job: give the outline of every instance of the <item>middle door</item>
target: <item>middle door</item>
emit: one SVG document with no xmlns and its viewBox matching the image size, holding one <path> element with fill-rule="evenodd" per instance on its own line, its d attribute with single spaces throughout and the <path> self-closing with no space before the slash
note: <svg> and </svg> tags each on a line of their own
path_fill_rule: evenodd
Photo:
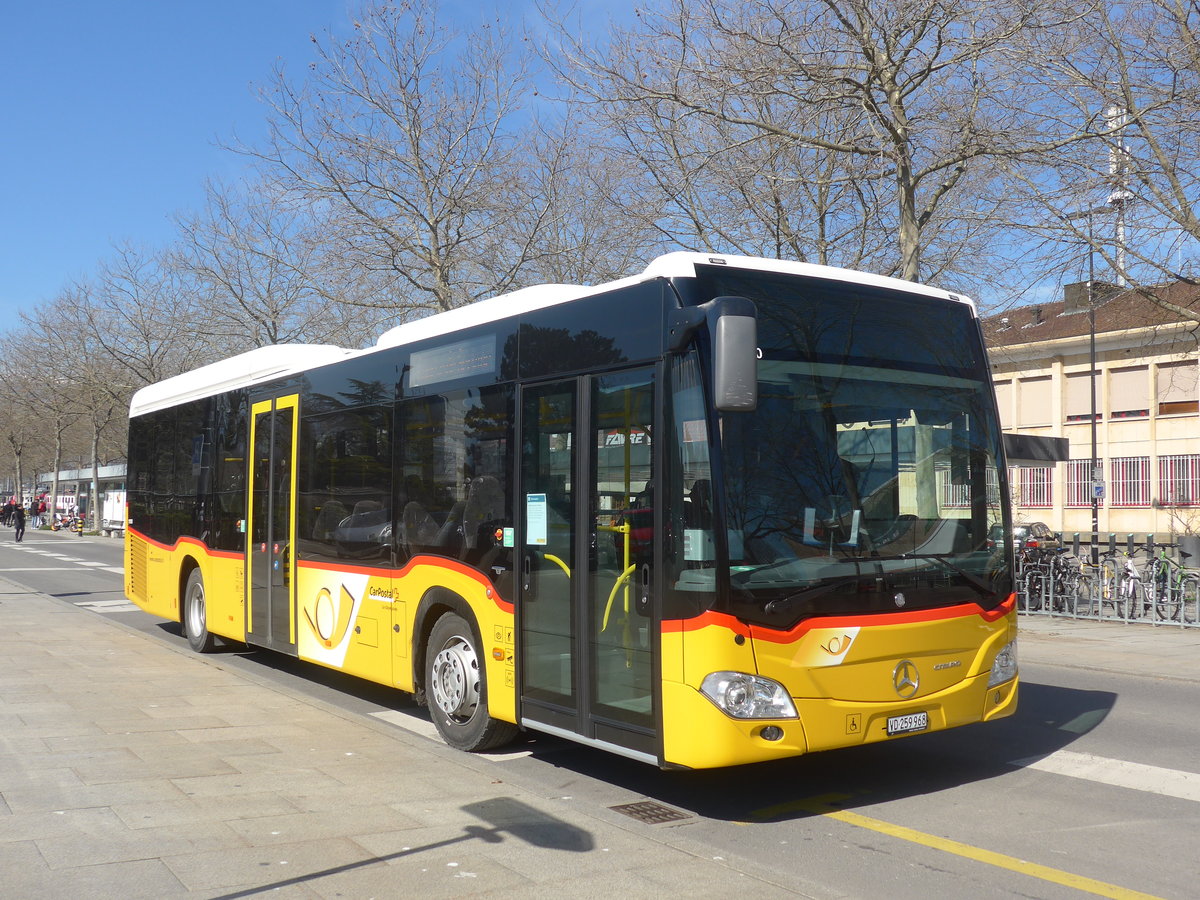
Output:
<svg viewBox="0 0 1200 900">
<path fill-rule="evenodd" d="M 657 645 L 651 596 L 655 550 L 654 467 L 654 369 L 643 368 L 526 387 L 522 392 L 522 476 L 523 510 L 519 536 L 522 718 L 575 733 L 585 739 L 655 754 L 654 663 Z"/>
</svg>

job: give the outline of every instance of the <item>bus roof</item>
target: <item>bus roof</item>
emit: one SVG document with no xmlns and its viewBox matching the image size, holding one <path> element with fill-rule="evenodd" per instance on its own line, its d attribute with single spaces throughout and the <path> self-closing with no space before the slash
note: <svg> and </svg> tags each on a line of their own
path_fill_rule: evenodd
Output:
<svg viewBox="0 0 1200 900">
<path fill-rule="evenodd" d="M 328 345 L 288 344 L 261 347 L 144 387 L 132 395 L 130 417 L 311 369 L 343 359 L 403 345 L 579 299 L 583 297 L 662 278 L 695 277 L 696 265 L 719 265 L 875 286 L 966 303 L 976 312 L 972 300 L 918 283 L 846 269 L 772 259 L 688 252 L 674 252 L 656 257 L 641 274 L 593 286 L 546 284 L 529 287 L 408 322 L 385 331 L 373 346 L 359 351 Z"/>
</svg>

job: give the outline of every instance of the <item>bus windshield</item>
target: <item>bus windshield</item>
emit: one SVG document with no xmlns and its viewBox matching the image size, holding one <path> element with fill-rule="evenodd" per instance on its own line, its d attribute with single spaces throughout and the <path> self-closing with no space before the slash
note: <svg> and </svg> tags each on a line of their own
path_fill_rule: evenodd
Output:
<svg viewBox="0 0 1200 900">
<path fill-rule="evenodd" d="M 730 600 L 739 615 L 775 624 L 811 616 L 947 606 L 970 601 L 990 609 L 1008 596 L 1010 580 L 1002 548 L 988 547 L 988 528 L 1002 521 L 997 466 L 999 435 L 981 338 L 968 305 L 921 295 L 831 282 L 722 272 L 713 279 L 733 281 L 713 289 L 754 299 L 759 312 L 759 406 L 755 412 L 726 414 L 719 421 Z"/>
</svg>

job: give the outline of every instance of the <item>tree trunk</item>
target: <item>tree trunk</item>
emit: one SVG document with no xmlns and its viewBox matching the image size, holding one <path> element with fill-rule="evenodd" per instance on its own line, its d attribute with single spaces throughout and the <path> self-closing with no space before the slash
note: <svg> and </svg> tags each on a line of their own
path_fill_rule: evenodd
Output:
<svg viewBox="0 0 1200 900">
<path fill-rule="evenodd" d="M 58 508 L 59 478 L 62 462 L 62 429 L 61 426 L 55 428 L 55 443 L 52 482 L 49 510 L 50 523 L 53 524 Z"/>
<path fill-rule="evenodd" d="M 100 429 L 94 426 L 92 430 L 91 450 L 92 462 L 91 468 L 92 472 L 90 491 L 91 517 L 94 531 L 99 532 L 102 524 L 99 497 L 99 464 L 98 459 L 100 435 Z"/>
</svg>

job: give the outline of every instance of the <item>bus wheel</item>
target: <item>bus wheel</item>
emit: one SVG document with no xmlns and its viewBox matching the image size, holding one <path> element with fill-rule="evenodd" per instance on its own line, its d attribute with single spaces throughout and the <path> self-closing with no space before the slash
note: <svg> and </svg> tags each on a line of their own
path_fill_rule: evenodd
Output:
<svg viewBox="0 0 1200 900">
<path fill-rule="evenodd" d="M 190 647 L 196 652 L 205 653 L 210 652 L 214 647 L 216 638 L 207 630 L 205 608 L 205 591 L 202 574 L 199 568 L 194 568 L 189 576 L 184 595 L 183 621 L 184 631 Z"/>
<path fill-rule="evenodd" d="M 445 613 L 435 623 L 426 648 L 425 689 L 428 707 L 435 726 L 447 744 L 463 751 L 481 751 L 491 749 L 511 741 L 518 731 L 514 725 L 491 718 L 488 714 L 486 672 L 478 653 L 479 644 L 469 623 L 457 613 Z"/>
</svg>

